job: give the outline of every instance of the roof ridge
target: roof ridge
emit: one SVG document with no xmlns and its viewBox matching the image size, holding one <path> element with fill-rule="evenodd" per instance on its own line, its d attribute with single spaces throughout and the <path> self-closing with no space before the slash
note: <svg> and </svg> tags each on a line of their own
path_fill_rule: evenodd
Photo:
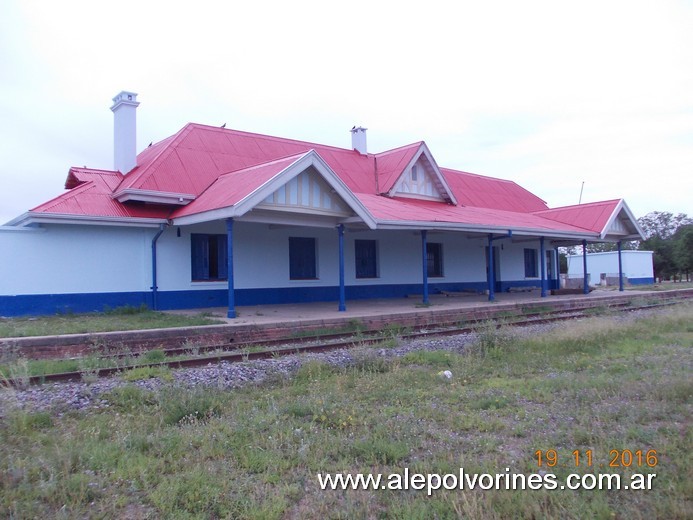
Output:
<svg viewBox="0 0 693 520">
<path fill-rule="evenodd" d="M 305 145 L 309 145 L 313 147 L 327 148 L 345 152 L 355 152 L 352 149 L 317 143 L 312 141 L 308 141 L 282 137 L 259 133 L 233 129 L 234 128 L 224 128 L 198 123 L 188 123 L 188 125 L 226 133 L 231 133 L 264 138 L 274 141 L 286 142 L 290 142 Z"/>
<path fill-rule="evenodd" d="M 114 170 L 109 170 L 96 168 L 84 167 L 72 166 L 69 170 L 77 170 L 81 172 L 91 172 L 100 174 L 121 175 L 123 174 L 118 171 Z"/>
<path fill-rule="evenodd" d="M 486 179 L 491 179 L 493 180 L 515 184 L 521 187 L 516 181 L 510 179 L 506 179 L 498 177 L 469 172 L 462 170 L 458 170 L 451 168 L 444 167 L 440 167 L 440 171 L 447 171 L 458 174 L 462 174 L 469 175 Z"/>
<path fill-rule="evenodd" d="M 188 123 L 175 134 L 159 141 L 153 146 L 157 146 L 170 139 L 171 141 L 162 146 L 162 149 L 148 162 L 151 165 L 160 159 L 167 152 L 172 153 L 175 148 L 173 145 L 190 132 L 186 132 L 193 123 Z M 117 193 L 121 189 L 123 185 L 135 171 L 141 167 L 137 164 L 134 169 L 127 173 L 123 174 L 123 178 L 117 187 L 113 191 L 113 193 Z M 156 172 L 157 168 L 154 168 L 146 172 L 147 178 Z M 145 149 L 140 154 L 147 150 Z M 142 180 L 139 178 L 135 180 Z"/>
<path fill-rule="evenodd" d="M 249 166 L 226 172 L 220 174 L 217 179 L 227 175 L 246 171 L 250 171 L 254 169 L 284 161 L 288 159 L 296 157 L 297 158 L 302 157 L 306 155 L 312 151 L 319 155 L 318 152 L 313 149 L 306 152 L 301 152 L 284 156 L 268 161 L 262 162 Z M 204 191 L 205 191 L 210 187 L 208 186 Z"/>
<path fill-rule="evenodd" d="M 560 206 L 555 208 L 551 208 L 544 210 L 539 210 L 532 213 L 535 213 L 549 212 L 553 211 L 562 210 L 587 206 L 604 205 L 615 202 L 619 202 L 624 199 L 608 199 L 610 200 L 592 202 L 579 204 L 574 204 L 566 206 Z"/>
<path fill-rule="evenodd" d="M 29 210 L 29 212 L 35 212 L 39 208 L 45 207 L 46 210 L 56 205 L 61 200 L 75 197 L 81 193 L 96 186 L 95 181 L 91 180 L 89 181 L 85 181 L 74 187 L 75 188 L 68 189 L 62 193 L 35 207 Z"/>
<path fill-rule="evenodd" d="M 373 154 L 368 154 L 378 157 L 399 151 L 408 148 L 415 147 L 419 147 L 423 144 L 425 144 L 425 141 L 420 141 L 401 146 L 381 152 Z"/>
</svg>

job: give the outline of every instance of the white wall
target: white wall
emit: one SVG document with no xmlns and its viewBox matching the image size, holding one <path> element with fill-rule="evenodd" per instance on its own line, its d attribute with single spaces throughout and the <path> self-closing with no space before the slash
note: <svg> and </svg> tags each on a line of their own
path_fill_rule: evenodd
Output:
<svg viewBox="0 0 693 520">
<path fill-rule="evenodd" d="M 548 263 L 546 263 L 545 257 L 541 259 L 541 251 L 539 239 L 534 240 L 521 238 L 516 243 L 510 239 L 504 239 L 493 242 L 498 249 L 500 256 L 500 273 L 501 281 L 537 281 L 538 286 L 541 281 L 541 261 L 545 261 L 545 274 L 548 280 L 550 269 Z M 535 249 L 537 253 L 537 277 L 525 277 L 524 249 Z M 545 253 L 555 250 L 549 241 L 545 241 Z M 555 253 L 553 259 L 553 277 L 556 277 Z M 484 239 L 484 247 L 488 241 Z"/>
<path fill-rule="evenodd" d="M 237 289 L 276 287 L 333 286 L 338 284 L 338 235 L 335 228 L 305 228 L 241 222 L 234 222 L 234 282 Z M 421 253 L 421 236 L 419 231 L 347 231 L 344 236 L 345 272 L 345 285 L 397 284 L 418 283 L 422 276 Z M 178 238 L 176 227 L 168 228 L 158 241 L 158 286 L 160 291 L 222 289 L 226 287 L 226 282 L 191 282 L 190 233 L 207 233 L 226 234 L 224 222 L 217 222 L 182 227 Z M 443 278 L 429 278 L 430 283 L 443 282 L 486 282 L 485 254 L 486 238 L 470 239 L 458 233 L 428 232 L 428 243 L 441 243 L 443 251 Z M 318 280 L 289 280 L 289 237 L 316 237 L 318 252 Z M 509 240 L 495 243 L 500 247 L 502 281 L 524 280 L 524 247 L 534 247 L 534 242 L 513 243 Z M 354 240 L 377 240 L 379 278 L 357 279 L 355 275 Z M 535 248 L 539 250 L 538 239 Z"/>
<path fill-rule="evenodd" d="M 41 229 L 0 228 L 0 295 L 112 292 L 149 292 L 151 285 L 151 240 L 158 230 L 104 226 L 51 225 Z M 338 233 L 333 228 L 306 228 L 237 222 L 234 226 L 234 260 L 235 288 L 242 289 L 277 287 L 332 286 L 338 285 Z M 345 231 L 345 281 L 346 285 L 395 284 L 419 283 L 422 276 L 420 231 Z M 220 222 L 180 227 L 181 237 L 177 236 L 177 227 L 168 227 L 157 241 L 159 291 L 176 291 L 226 289 L 226 282 L 191 282 L 191 233 L 226 233 L 225 222 Z M 444 277 L 430 278 L 429 282 L 486 282 L 485 238 L 470 239 L 461 233 L 428 232 L 428 243 L 442 243 Z M 289 280 L 289 240 L 291 236 L 316 238 L 318 250 L 318 280 Z M 535 246 L 534 242 L 513 243 L 510 239 L 496 242 L 500 248 L 502 281 L 525 280 L 523 248 Z M 371 279 L 355 278 L 354 240 L 377 240 L 379 277 Z"/>
<path fill-rule="evenodd" d="M 97 292 L 126 292 L 147 290 L 151 284 L 150 253 L 151 238 L 156 231 L 122 227 L 100 226 L 52 225 L 44 228 L 33 229 L 6 227 L 0 227 L 0 295 L 74 293 Z"/>
<path fill-rule="evenodd" d="M 622 252 L 622 263 L 624 275 L 629 278 L 653 278 L 652 251 L 633 251 L 627 250 Z M 605 273 L 609 275 L 617 275 L 619 271 L 618 266 L 618 252 L 605 252 L 603 253 L 588 253 L 587 258 L 587 270 L 590 275 L 591 282 L 595 285 L 599 283 L 601 273 Z M 581 255 L 568 255 L 568 274 L 575 277 L 583 275 L 583 259 Z"/>
</svg>

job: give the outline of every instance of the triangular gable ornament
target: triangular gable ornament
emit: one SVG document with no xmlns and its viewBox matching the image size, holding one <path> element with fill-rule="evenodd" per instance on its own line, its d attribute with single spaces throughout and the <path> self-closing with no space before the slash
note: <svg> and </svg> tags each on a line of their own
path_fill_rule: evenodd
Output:
<svg viewBox="0 0 693 520">
<path fill-rule="evenodd" d="M 422 142 L 418 150 L 406 166 L 387 194 L 390 198 L 395 196 L 428 200 L 436 200 L 458 205 L 455 197 L 425 143 Z"/>
</svg>

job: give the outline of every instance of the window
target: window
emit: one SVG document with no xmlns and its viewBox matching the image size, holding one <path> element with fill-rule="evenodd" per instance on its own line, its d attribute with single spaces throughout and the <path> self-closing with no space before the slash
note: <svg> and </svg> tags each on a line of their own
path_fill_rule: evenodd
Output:
<svg viewBox="0 0 693 520">
<path fill-rule="evenodd" d="M 427 271 L 427 275 L 430 277 L 443 277 L 443 265 L 442 244 L 438 243 L 426 243 Z"/>
<path fill-rule="evenodd" d="M 524 251 L 525 277 L 528 278 L 533 278 L 537 277 L 537 249 L 527 249 L 527 247 Z"/>
<path fill-rule="evenodd" d="M 191 277 L 193 281 L 204 281 L 227 280 L 228 276 L 227 253 L 227 235 L 203 234 L 191 234 L 191 261 L 192 268 Z"/>
<path fill-rule="evenodd" d="M 356 278 L 378 278 L 377 261 L 377 249 L 375 240 L 355 240 L 355 264 Z"/>
<path fill-rule="evenodd" d="M 316 256 L 316 242 L 315 238 L 294 237 L 289 237 L 289 257 L 290 279 L 294 280 L 309 279 L 317 279 Z"/>
<path fill-rule="evenodd" d="M 413 181 L 417 181 L 418 179 L 418 174 L 417 165 L 413 165 L 411 171 L 411 180 Z"/>
</svg>

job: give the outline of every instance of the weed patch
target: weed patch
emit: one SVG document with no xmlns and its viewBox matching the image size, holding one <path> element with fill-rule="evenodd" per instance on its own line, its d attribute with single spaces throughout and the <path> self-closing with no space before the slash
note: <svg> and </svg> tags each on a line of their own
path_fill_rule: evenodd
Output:
<svg viewBox="0 0 693 520">
<path fill-rule="evenodd" d="M 164 424 L 169 425 L 192 424 L 206 421 L 213 417 L 219 417 L 223 409 L 223 403 L 221 397 L 210 388 L 195 388 L 193 389 L 174 389 L 162 395 L 160 403 Z"/>
<path fill-rule="evenodd" d="M 157 378 L 163 381 L 168 382 L 173 381 L 173 376 L 170 368 L 163 366 L 144 366 L 133 368 L 122 373 L 121 378 L 126 381 L 131 382 L 153 378 Z"/>
</svg>

